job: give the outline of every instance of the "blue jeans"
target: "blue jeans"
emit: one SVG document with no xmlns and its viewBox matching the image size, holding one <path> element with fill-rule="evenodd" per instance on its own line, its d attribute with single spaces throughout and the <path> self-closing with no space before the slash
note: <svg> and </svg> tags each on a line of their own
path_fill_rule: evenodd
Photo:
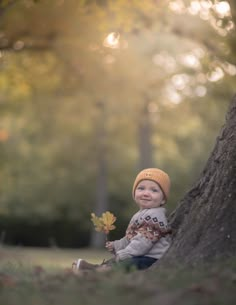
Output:
<svg viewBox="0 0 236 305">
<path fill-rule="evenodd" d="M 126 271 L 130 271 L 133 269 L 141 270 L 146 269 L 156 262 L 158 260 L 156 259 L 151 257 L 143 256 L 134 256 L 134 257 L 127 259 L 116 264 L 118 265 L 125 268 Z"/>
</svg>

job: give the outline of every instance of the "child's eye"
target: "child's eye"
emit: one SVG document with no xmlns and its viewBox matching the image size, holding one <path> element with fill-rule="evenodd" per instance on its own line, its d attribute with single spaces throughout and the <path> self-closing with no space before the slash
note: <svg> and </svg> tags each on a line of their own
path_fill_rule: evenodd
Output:
<svg viewBox="0 0 236 305">
<path fill-rule="evenodd" d="M 153 192 L 158 192 L 160 190 L 156 189 L 152 189 Z"/>
<path fill-rule="evenodd" d="M 139 190 L 144 190 L 144 187 L 140 186 L 136 188 Z"/>
</svg>

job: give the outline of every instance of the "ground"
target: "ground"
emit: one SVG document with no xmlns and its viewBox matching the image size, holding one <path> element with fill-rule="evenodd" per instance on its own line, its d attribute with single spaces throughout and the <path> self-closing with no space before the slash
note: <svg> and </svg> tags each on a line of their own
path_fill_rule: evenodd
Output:
<svg viewBox="0 0 236 305">
<path fill-rule="evenodd" d="M 105 273 L 92 272 L 80 274 L 74 274 L 70 268 L 72 261 L 77 257 L 87 258 L 94 263 L 101 262 L 103 258 L 108 258 L 109 254 L 103 251 L 91 251 L 90 249 L 76 250 L 46 249 L 39 249 L 0 247 L 0 304 L 9 305 L 47 305 L 51 304 L 62 305 L 89 305 L 96 304 L 110 305 L 131 304 L 139 305 L 143 304 L 148 305 L 156 304 L 167 305 L 231 305 L 236 304 L 236 258 L 227 259 L 190 267 L 182 266 L 171 266 L 143 271 L 134 271 L 126 274 L 122 269 Z"/>
</svg>

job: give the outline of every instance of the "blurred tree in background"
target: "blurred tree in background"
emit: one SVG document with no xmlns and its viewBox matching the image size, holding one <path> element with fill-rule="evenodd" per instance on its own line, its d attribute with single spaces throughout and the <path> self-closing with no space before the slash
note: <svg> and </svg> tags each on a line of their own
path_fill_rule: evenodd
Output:
<svg viewBox="0 0 236 305">
<path fill-rule="evenodd" d="M 100 214 L 108 209 L 118 217 L 117 228 L 112 234 L 117 238 L 123 233 L 130 215 L 136 208 L 131 197 L 132 184 L 136 174 L 142 168 L 152 166 L 160 167 L 170 174 L 172 182 L 172 192 L 167 208 L 171 210 L 200 173 L 222 124 L 229 102 L 235 91 L 236 60 L 235 55 L 235 22 L 236 8 L 234 3 L 225 1 L 139 0 L 96 1 L 54 0 L 49 2 L 28 0 L 16 1 L 0 1 L 0 210 L 2 241 L 35 245 L 84 246 L 91 242 L 95 247 L 102 244 L 102 238 L 93 233 L 90 239 L 90 212 Z"/>
</svg>

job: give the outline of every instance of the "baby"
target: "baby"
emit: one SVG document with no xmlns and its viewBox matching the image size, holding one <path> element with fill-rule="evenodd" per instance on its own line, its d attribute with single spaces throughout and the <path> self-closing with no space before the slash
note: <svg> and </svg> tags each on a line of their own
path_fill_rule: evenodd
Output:
<svg viewBox="0 0 236 305">
<path fill-rule="evenodd" d="M 112 266 L 119 265 L 123 266 L 127 269 L 133 268 L 140 270 L 145 269 L 149 267 L 163 256 L 170 246 L 171 239 L 170 235 L 171 231 L 167 221 L 165 208 L 163 207 L 168 199 L 170 188 L 170 179 L 167 173 L 157 168 L 149 168 L 141 171 L 137 176 L 134 182 L 132 194 L 135 201 L 139 208 L 139 210 L 131 219 L 124 237 L 119 240 L 111 241 L 106 243 L 106 248 L 115 255 L 113 259 L 106 262 L 101 265 L 97 265 L 91 264 L 81 258 L 73 263 L 73 268 L 82 270 L 89 269 L 103 269 L 107 267 L 111 268 Z"/>
</svg>

